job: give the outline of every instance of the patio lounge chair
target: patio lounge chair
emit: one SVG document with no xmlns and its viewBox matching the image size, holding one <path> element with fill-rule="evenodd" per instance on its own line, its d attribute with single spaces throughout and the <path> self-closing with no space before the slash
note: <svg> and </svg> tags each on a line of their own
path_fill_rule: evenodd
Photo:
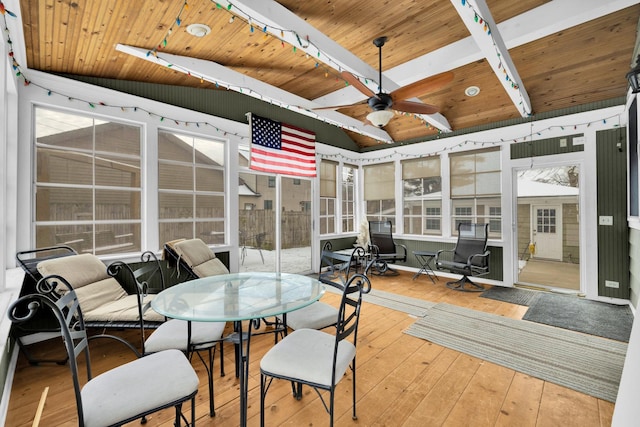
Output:
<svg viewBox="0 0 640 427">
<path fill-rule="evenodd" d="M 178 278 L 185 273 L 186 277 L 182 281 L 222 274 L 228 274 L 229 270 L 208 246 L 200 239 L 180 239 L 168 242 L 163 247 L 165 259 L 172 265 L 176 266 Z"/>
<path fill-rule="evenodd" d="M 37 264 L 37 269 L 42 278 L 52 283 L 58 282 L 61 277 L 75 289 L 83 312 L 84 322 L 87 328 L 107 329 L 136 329 L 140 331 L 141 351 L 144 355 L 145 329 L 155 329 L 167 319 L 148 307 L 154 295 L 148 293 L 150 280 L 157 275 L 160 291 L 164 285 L 159 262 L 153 253 L 145 252 L 142 256 L 143 262 L 139 268 L 134 269 L 119 260 L 108 267 L 97 257 L 91 254 L 81 254 L 44 260 Z M 115 278 L 123 271 L 131 275 L 132 289 L 126 288 Z M 64 287 L 50 289 L 57 294 L 67 292 Z"/>
</svg>

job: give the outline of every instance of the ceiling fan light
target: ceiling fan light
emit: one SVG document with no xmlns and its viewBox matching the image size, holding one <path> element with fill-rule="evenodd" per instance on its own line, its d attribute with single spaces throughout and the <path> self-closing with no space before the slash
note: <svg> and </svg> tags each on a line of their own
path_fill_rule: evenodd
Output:
<svg viewBox="0 0 640 427">
<path fill-rule="evenodd" d="M 394 115 L 393 111 L 389 110 L 379 110 L 370 112 L 367 116 L 367 120 L 375 126 L 381 128 L 387 125 L 391 119 Z"/>
</svg>

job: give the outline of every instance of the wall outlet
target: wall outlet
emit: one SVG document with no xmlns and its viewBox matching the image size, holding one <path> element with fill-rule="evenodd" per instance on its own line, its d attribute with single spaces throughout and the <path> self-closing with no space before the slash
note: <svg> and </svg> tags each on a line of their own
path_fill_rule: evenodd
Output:
<svg viewBox="0 0 640 427">
<path fill-rule="evenodd" d="M 565 138 L 561 138 L 559 141 L 559 146 L 562 148 L 567 147 L 567 139 Z"/>
<path fill-rule="evenodd" d="M 612 226 L 613 224 L 613 217 L 611 216 L 599 216 L 599 225 L 605 225 Z"/>
<path fill-rule="evenodd" d="M 619 282 L 615 281 L 605 280 L 605 287 L 610 288 L 614 288 L 618 289 L 619 287 Z"/>
</svg>

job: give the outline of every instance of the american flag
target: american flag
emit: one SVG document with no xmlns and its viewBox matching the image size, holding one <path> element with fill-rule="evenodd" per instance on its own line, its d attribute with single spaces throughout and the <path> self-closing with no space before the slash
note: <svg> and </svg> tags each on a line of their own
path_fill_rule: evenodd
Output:
<svg viewBox="0 0 640 427">
<path fill-rule="evenodd" d="M 315 152 L 315 133 L 310 131 L 261 117 L 251 114 L 251 135 L 252 141 L 251 146 L 250 169 L 255 170 L 295 176 L 316 177 Z"/>
</svg>

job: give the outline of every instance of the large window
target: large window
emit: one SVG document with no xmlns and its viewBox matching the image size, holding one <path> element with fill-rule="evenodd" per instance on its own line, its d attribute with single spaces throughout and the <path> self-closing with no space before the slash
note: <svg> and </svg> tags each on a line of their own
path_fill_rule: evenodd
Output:
<svg viewBox="0 0 640 427">
<path fill-rule="evenodd" d="M 342 222 L 342 232 L 355 232 L 356 222 L 355 223 L 356 201 L 355 190 L 357 187 L 357 166 L 348 165 L 344 164 L 342 168 L 342 180 L 341 184 L 342 188 L 342 192 L 341 196 L 342 200 L 342 210 L 341 214 Z"/>
<path fill-rule="evenodd" d="M 382 220 L 389 220 L 395 225 L 395 188 L 394 163 L 384 163 L 364 167 L 364 197 L 366 204 L 367 221 Z"/>
<path fill-rule="evenodd" d="M 102 254 L 141 251 L 141 131 L 139 127 L 35 106 L 36 157 L 35 198 L 35 230 L 37 248 L 65 243 L 80 253 Z"/>
<path fill-rule="evenodd" d="M 442 205 L 440 157 L 430 157 L 402 161 L 403 188 L 403 204 L 404 230 L 405 234 L 432 235 L 441 234 L 441 217 Z"/>
<path fill-rule="evenodd" d="M 452 208 L 452 233 L 456 235 L 458 223 L 490 223 L 490 233 L 495 237 L 501 236 L 501 182 L 500 151 L 496 149 L 470 152 L 450 156 L 450 173 Z"/>
<path fill-rule="evenodd" d="M 338 163 L 323 160 L 320 164 L 320 201 L 319 212 L 320 234 L 331 234 L 336 232 L 336 213 L 337 191 L 337 177 Z"/>
<path fill-rule="evenodd" d="M 225 244 L 225 144 L 219 141 L 174 133 L 162 130 L 158 136 L 159 163 L 158 167 L 159 211 L 159 237 L 161 243 L 180 238 L 200 238 L 208 244 Z"/>
</svg>

